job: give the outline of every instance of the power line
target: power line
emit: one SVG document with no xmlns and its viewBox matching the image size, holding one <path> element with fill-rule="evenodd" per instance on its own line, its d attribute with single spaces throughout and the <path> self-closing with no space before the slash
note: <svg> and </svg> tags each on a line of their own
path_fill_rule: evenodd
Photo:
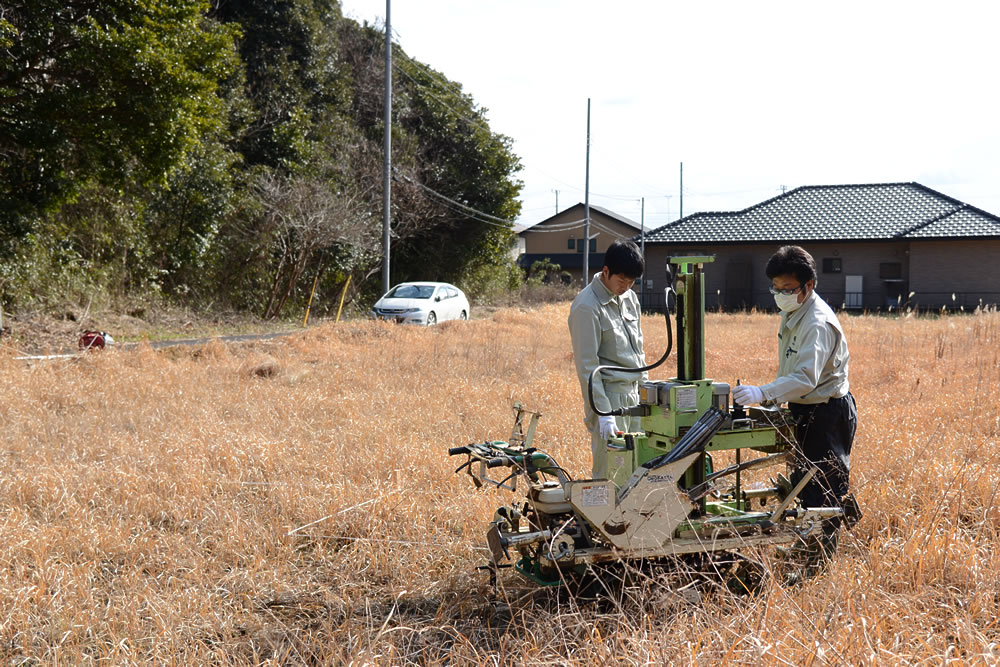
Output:
<svg viewBox="0 0 1000 667">
<path fill-rule="evenodd" d="M 416 84 L 425 88 L 421 92 L 432 98 L 441 104 L 444 108 L 452 113 L 455 117 L 468 123 L 488 133 L 493 134 L 492 130 L 480 119 L 474 119 L 460 112 L 429 90 L 427 90 L 428 86 L 418 81 L 414 78 L 402 68 L 398 66 L 395 69 Z"/>
<path fill-rule="evenodd" d="M 515 224 L 513 221 L 495 216 L 462 203 L 447 196 L 409 177 L 397 173 L 397 177 L 422 189 L 441 199 L 461 208 L 465 211 L 472 214 L 472 217 L 478 221 L 497 226 L 509 228 Z"/>
<path fill-rule="evenodd" d="M 537 228 L 539 225 L 527 228 L 523 231 L 529 232 L 546 233 L 552 233 L 563 232 L 582 227 L 586 219 L 582 218 L 580 219 L 565 223 L 561 223 L 557 226 L 547 225 L 543 228 Z"/>
<path fill-rule="evenodd" d="M 446 201 L 438 201 L 437 203 L 445 209 L 453 213 L 461 215 L 464 219 L 508 230 L 512 230 L 512 226 L 502 224 L 483 219 L 469 213 L 463 210 L 456 205 Z"/>
</svg>

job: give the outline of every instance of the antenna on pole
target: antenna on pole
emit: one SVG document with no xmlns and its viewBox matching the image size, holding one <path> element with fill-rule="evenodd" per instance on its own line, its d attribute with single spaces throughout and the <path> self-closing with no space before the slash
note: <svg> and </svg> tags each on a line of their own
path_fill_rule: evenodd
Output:
<svg viewBox="0 0 1000 667">
<path fill-rule="evenodd" d="M 583 284 L 587 285 L 590 279 L 589 260 L 590 232 L 589 182 L 590 152 L 590 111 L 591 101 L 588 97 L 587 104 L 586 173 L 585 182 L 585 208 L 583 262 Z"/>
<path fill-rule="evenodd" d="M 386 0 L 385 33 L 384 122 L 384 160 L 383 227 L 383 264 L 382 271 L 383 293 L 387 293 L 391 287 L 390 278 L 390 215 L 391 193 L 391 125 L 392 103 L 391 83 L 392 49 L 390 10 L 391 0 Z"/>
<path fill-rule="evenodd" d="M 555 213 L 558 214 L 559 212 L 559 206 L 558 202 L 559 194 L 560 191 L 558 189 L 554 189 L 551 191 L 555 193 Z"/>
</svg>

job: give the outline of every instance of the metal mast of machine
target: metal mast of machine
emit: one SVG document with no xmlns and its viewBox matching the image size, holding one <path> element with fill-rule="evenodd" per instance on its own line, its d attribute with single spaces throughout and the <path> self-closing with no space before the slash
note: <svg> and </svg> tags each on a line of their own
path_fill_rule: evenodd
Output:
<svg viewBox="0 0 1000 667">
<path fill-rule="evenodd" d="M 677 348 L 677 380 L 681 382 L 692 382 L 705 379 L 704 332 L 704 308 L 705 296 L 703 265 L 715 260 L 710 256 L 683 256 L 669 258 L 669 263 L 676 266 L 675 276 Z"/>
</svg>

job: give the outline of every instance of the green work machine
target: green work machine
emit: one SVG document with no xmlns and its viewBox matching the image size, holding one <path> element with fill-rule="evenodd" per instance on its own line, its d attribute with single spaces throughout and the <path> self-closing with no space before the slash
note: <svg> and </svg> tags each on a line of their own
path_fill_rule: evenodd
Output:
<svg viewBox="0 0 1000 667">
<path fill-rule="evenodd" d="M 610 413 L 598 411 L 591 396 L 591 406 L 597 414 L 623 414 L 641 417 L 642 431 L 620 434 L 606 442 L 608 479 L 572 479 L 555 460 L 533 444 L 539 414 L 514 403 L 515 421 L 509 440 L 477 443 L 450 449 L 448 454 L 468 456 L 459 471 L 466 470 L 478 487 L 497 487 L 516 492 L 519 478 L 525 489 L 524 499 L 497 509 L 487 531 L 493 572 L 511 559 L 516 570 L 539 584 L 556 584 L 596 563 L 744 550 L 759 545 L 800 543 L 821 534 L 825 523 L 843 514 L 840 507 L 803 507 L 797 496 L 817 471 L 795 451 L 793 422 L 787 411 L 776 407 L 746 407 L 730 404 L 730 385 L 705 378 L 705 269 L 714 259 L 706 256 L 682 256 L 669 258 L 666 297 L 668 348 L 659 362 L 644 368 L 597 367 L 590 380 L 607 371 L 640 373 L 660 366 L 671 353 L 670 296 L 675 295 L 677 376 L 668 380 L 639 382 L 639 405 Z M 779 465 L 782 471 L 764 483 L 744 484 L 744 474 Z M 715 460 L 724 458 L 728 464 L 717 469 Z"/>
</svg>

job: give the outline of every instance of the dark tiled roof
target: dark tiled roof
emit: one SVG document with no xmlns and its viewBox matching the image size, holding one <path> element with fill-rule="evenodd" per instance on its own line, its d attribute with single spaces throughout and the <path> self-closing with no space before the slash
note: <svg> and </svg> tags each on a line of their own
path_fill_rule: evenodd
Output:
<svg viewBox="0 0 1000 667">
<path fill-rule="evenodd" d="M 871 240 L 914 238 L 1000 238 L 1000 218 L 917 183 L 892 183 L 830 186 L 804 186 L 738 212 L 697 213 L 667 224 L 647 233 L 646 242 L 682 243 Z"/>
</svg>

